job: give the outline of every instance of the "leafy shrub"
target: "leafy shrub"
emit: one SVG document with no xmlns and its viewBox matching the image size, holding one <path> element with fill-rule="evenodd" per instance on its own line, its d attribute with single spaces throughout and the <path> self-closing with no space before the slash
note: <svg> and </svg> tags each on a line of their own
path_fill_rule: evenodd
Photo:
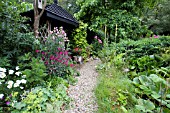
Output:
<svg viewBox="0 0 170 113">
<path fill-rule="evenodd" d="M 130 13 L 129 13 L 125 10 L 113 10 L 112 8 L 112 10 L 104 12 L 104 14 L 95 18 L 93 21 L 91 26 L 90 27 L 91 30 L 100 34 L 101 30 L 105 26 L 106 26 L 108 30 L 107 32 L 109 35 L 109 41 L 112 42 L 119 42 L 121 38 L 122 39 L 130 39 L 135 40 L 140 39 L 140 38 L 145 36 L 147 33 L 150 34 L 151 34 L 149 30 L 147 30 L 147 26 L 141 24 L 141 22 L 138 17 L 133 17 L 135 16 Z M 116 33 L 116 38 L 115 36 Z"/>
<path fill-rule="evenodd" d="M 11 60 L 10 64 L 16 65 L 18 56 L 20 56 L 24 53 L 26 53 L 32 51 L 34 46 L 34 37 L 32 33 L 29 33 L 28 27 L 25 23 L 24 25 L 23 23 L 26 19 L 20 16 L 20 14 L 22 11 L 26 11 L 26 7 L 28 8 L 29 5 L 25 4 L 19 4 L 15 1 L 10 1 L 4 0 L 6 1 L 1 1 L 1 5 L 0 10 L 2 13 L 0 17 L 1 21 L 2 20 L 0 24 L 0 38 L 1 36 L 0 43 L 0 57 L 7 56 L 7 58 Z M 28 33 L 25 33 L 26 32 Z"/>
<path fill-rule="evenodd" d="M 109 98 L 114 98 L 118 100 L 114 105 L 114 108 L 117 108 L 117 104 L 121 106 L 120 108 L 126 112 L 163 112 L 168 113 L 170 110 L 169 105 L 169 85 L 170 69 L 169 65 L 170 59 L 169 55 L 170 39 L 169 37 L 161 36 L 163 37 L 155 38 L 153 37 L 148 39 L 144 39 L 136 41 L 123 41 L 117 44 L 110 44 L 110 45 L 103 48 L 99 55 L 101 59 L 104 64 L 100 65 L 99 68 L 107 72 L 105 72 L 106 74 L 109 69 L 113 69 L 116 68 L 121 70 L 125 74 L 122 76 L 128 77 L 129 83 L 134 86 L 131 90 L 135 87 L 134 92 L 129 90 L 125 93 L 120 91 L 124 91 L 121 87 L 117 92 L 119 96 L 118 97 L 114 96 Z M 118 74 L 113 74 L 115 75 L 110 75 L 109 79 L 110 78 L 117 75 Z M 122 82 L 122 79 L 118 80 L 116 81 Z M 127 101 L 130 99 L 131 97 L 131 101 Z M 127 105 L 132 104 L 132 106 Z M 131 107 L 135 106 L 135 108 Z"/>
<path fill-rule="evenodd" d="M 129 57 L 139 57 L 147 55 L 152 55 L 158 53 L 160 53 L 164 47 L 169 47 L 170 45 L 170 37 L 168 36 L 161 36 L 163 37 L 155 38 L 147 38 L 136 41 L 131 40 L 125 41 L 121 41 L 121 42 L 117 44 L 113 43 L 110 45 L 110 49 L 115 49 L 118 54 L 121 53 L 127 53 L 125 54 Z"/>
<path fill-rule="evenodd" d="M 46 66 L 45 66 L 43 61 L 39 58 L 36 58 L 31 55 L 31 53 L 27 53 L 29 54 L 25 54 L 24 56 L 20 57 L 19 64 L 19 65 L 23 71 L 21 72 L 26 75 L 27 75 L 26 77 L 28 81 L 29 84 L 27 85 L 27 89 L 29 89 L 38 85 L 44 85 L 44 83 L 47 77 L 46 68 Z"/>
<path fill-rule="evenodd" d="M 98 56 L 98 52 L 100 52 L 103 46 L 103 43 L 101 39 L 97 36 L 96 37 L 95 35 L 94 40 L 92 43 L 93 49 L 92 47 L 93 53 L 93 55 Z"/>
<path fill-rule="evenodd" d="M 89 45 L 87 42 L 86 38 L 87 36 L 87 27 L 88 25 L 82 22 L 80 22 L 80 24 L 79 28 L 75 29 L 75 31 L 73 33 L 73 39 L 71 43 L 73 49 L 74 48 L 81 48 L 81 54 L 80 54 L 83 58 L 87 58 L 88 56 L 87 50 Z"/>
<path fill-rule="evenodd" d="M 135 106 L 141 111 L 146 112 L 153 112 L 151 111 L 159 112 L 160 110 L 166 113 L 169 112 L 170 112 L 170 103 L 169 101 L 170 97 L 170 92 L 169 87 L 170 85 L 168 80 L 166 81 L 155 74 L 152 74 L 148 76 L 142 75 L 133 79 L 133 83 L 136 87 L 135 91 L 139 97 L 144 99 L 138 99 L 139 104 Z M 147 103 L 147 104 L 144 103 L 148 102 Z"/>
<path fill-rule="evenodd" d="M 54 90 L 49 87 L 43 87 L 39 86 L 34 88 L 29 92 L 22 95 L 22 96 L 27 95 L 21 102 L 19 102 L 15 103 L 13 107 L 16 108 L 11 112 L 14 113 L 24 113 L 41 112 L 54 112 L 61 113 L 61 107 L 65 104 L 70 100 L 66 93 L 66 87 L 62 85 L 58 85 L 55 90 Z"/>
</svg>

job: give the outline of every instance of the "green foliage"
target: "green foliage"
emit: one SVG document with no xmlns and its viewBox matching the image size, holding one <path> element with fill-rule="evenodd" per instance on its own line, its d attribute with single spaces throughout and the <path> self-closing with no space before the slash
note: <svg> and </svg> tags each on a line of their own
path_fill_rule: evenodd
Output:
<svg viewBox="0 0 170 113">
<path fill-rule="evenodd" d="M 131 39 L 136 40 L 145 35 L 150 31 L 147 30 L 147 26 L 143 26 L 138 18 L 139 17 L 134 17 L 133 15 L 129 13 L 125 10 L 111 10 L 100 16 L 96 17 L 92 23 L 94 23 L 90 26 L 90 30 L 94 31 L 98 33 L 103 28 L 101 27 L 106 26 L 108 30 L 107 33 L 108 31 L 109 37 L 109 41 L 114 42 L 116 41 L 117 42 L 121 39 Z M 117 24 L 117 32 L 115 29 Z M 115 35 L 116 33 L 116 37 Z"/>
<path fill-rule="evenodd" d="M 126 56 L 130 58 L 132 58 L 137 57 L 135 58 L 141 57 L 147 55 L 151 55 L 160 53 L 160 52 L 164 50 L 161 48 L 169 47 L 170 45 L 170 37 L 168 36 L 162 36 L 159 38 L 153 38 L 155 37 L 149 38 L 145 38 L 138 41 L 128 40 L 121 41 L 120 43 L 116 44 L 117 43 L 112 43 L 108 48 L 115 50 L 116 50 L 117 55 L 118 54 L 122 53 L 126 53 Z"/>
<path fill-rule="evenodd" d="M 21 12 L 31 9 L 33 5 L 23 2 L 20 4 L 17 0 L 2 0 L 0 3 L 0 13 L 1 11 L 0 20 L 1 18 L 0 27 L 0 68 L 0 76 L 0 112 L 7 112 L 18 113 L 37 113 L 41 112 L 43 113 L 54 112 L 61 113 L 61 107 L 64 107 L 70 100 L 67 94 L 67 88 L 70 84 L 75 82 L 75 79 L 71 76 L 75 74 L 75 71 L 71 68 L 73 65 L 70 59 L 69 54 L 63 42 L 67 39 L 65 32 L 61 29 L 57 32 L 49 34 L 50 35 L 47 40 L 45 36 L 41 39 L 36 39 L 33 35 L 33 33 L 29 32 L 28 26 L 24 23 L 26 19 L 20 16 Z M 56 74 L 50 73 L 52 69 L 56 70 L 64 75 L 63 78 L 56 76 L 52 76 Z M 53 60 L 60 55 L 61 59 L 60 64 L 51 65 Z M 47 59 L 51 64 L 46 66 Z M 40 57 L 38 56 L 39 52 L 42 56 Z M 48 57 L 45 59 L 40 59 L 43 57 Z M 63 69 L 59 66 L 64 65 Z M 56 39 L 55 34 L 57 35 L 58 40 Z M 55 62 L 57 62 L 59 59 L 55 59 Z M 48 52 L 48 55 L 43 54 Z M 20 69 L 18 71 L 18 64 Z M 56 55 L 55 57 L 50 55 Z M 71 62 L 65 62 L 69 60 Z"/>
<path fill-rule="evenodd" d="M 88 25 L 82 22 L 80 22 L 79 28 L 76 29 L 73 34 L 73 39 L 71 43 L 73 48 L 81 48 L 81 51 L 80 56 L 84 57 L 82 58 L 87 58 L 88 56 L 87 50 L 89 46 L 89 44 L 88 44 L 86 39 L 87 35 L 87 27 Z"/>
<path fill-rule="evenodd" d="M 14 108 L 17 110 L 13 110 L 12 113 L 29 113 L 36 112 L 47 113 L 51 113 L 55 112 L 59 113 L 63 112 L 61 110 L 62 105 L 67 103 L 68 101 L 69 103 L 69 98 L 66 93 L 66 87 L 62 85 L 58 85 L 55 90 L 52 89 L 48 87 L 47 88 L 39 86 L 32 89 L 22 101 L 14 104 Z"/>
<path fill-rule="evenodd" d="M 33 34 L 28 32 L 28 26 L 25 24 L 22 23 L 26 20 L 26 19 L 20 16 L 20 13 L 27 10 L 29 6 L 29 3 L 28 5 L 24 3 L 22 4 L 18 4 L 17 2 L 13 1 L 4 0 L 0 2 L 1 7 L 0 8 L 1 15 L 0 16 L 0 20 L 2 20 L 0 23 L 0 44 L 0 57 L 7 56 L 7 58 L 11 60 L 13 62 L 10 62 L 11 64 L 16 65 L 17 60 L 18 56 L 20 56 L 24 53 L 26 53 L 32 51 L 34 46 L 33 47 L 35 38 L 34 40 Z M 23 32 L 27 32 L 28 33 L 25 33 Z"/>
<path fill-rule="evenodd" d="M 165 112 L 164 109 L 170 109 L 169 94 L 170 94 L 169 85 L 170 87 L 169 81 L 166 81 L 155 74 L 152 74 L 148 76 L 142 75 L 133 79 L 133 83 L 134 83 L 136 87 L 135 92 L 141 97 L 145 99 L 138 99 L 138 105 L 136 105 L 137 109 L 141 110 L 139 111 L 148 112 L 157 111 L 158 113 L 159 109 L 160 109 Z M 148 98 L 150 99 L 148 100 L 144 100 Z M 160 104 L 154 104 L 158 102 Z"/>
<path fill-rule="evenodd" d="M 170 5 L 170 1 L 168 0 L 160 0 L 162 1 L 158 3 L 154 8 L 155 9 L 149 10 L 148 8 L 145 12 L 144 16 L 142 17 L 144 24 L 147 24 L 152 31 L 156 34 L 160 34 L 169 35 L 170 33 L 170 12 L 169 14 L 170 10 L 169 5 Z"/>
<path fill-rule="evenodd" d="M 131 98 L 130 93 L 133 93 L 134 88 L 129 79 L 125 76 L 124 75 L 120 70 L 114 67 L 111 67 L 106 70 L 100 68 L 102 64 L 100 64 L 97 68 L 100 75 L 98 79 L 98 83 L 97 87 L 95 91 L 95 94 L 97 98 L 97 102 L 99 107 L 98 108 L 98 112 L 101 113 L 113 113 L 124 112 L 125 108 L 123 106 L 129 107 L 131 106 L 132 108 L 134 100 L 132 99 Z"/>
<path fill-rule="evenodd" d="M 79 12 L 75 14 L 78 19 L 88 24 L 89 24 L 90 30 L 92 30 L 98 34 L 102 32 L 102 34 L 107 34 L 107 38 L 108 36 L 110 41 L 117 39 L 118 42 L 120 38 L 127 39 L 127 38 L 134 39 L 138 39 L 141 37 L 149 36 L 153 33 L 152 32 L 147 30 L 147 26 L 143 25 L 140 18 L 143 14 L 143 9 L 144 11 L 147 7 L 149 9 L 154 7 L 156 3 L 161 0 L 130 0 L 132 1 L 124 0 L 125 1 L 121 0 L 116 1 L 108 0 L 107 1 L 103 0 L 77 0 L 77 2 L 76 2 L 80 7 L 80 8 Z M 115 31 L 116 27 L 116 23 L 118 25 L 118 29 L 116 30 Z M 114 35 L 117 34 L 117 37 Z"/>
<path fill-rule="evenodd" d="M 98 56 L 98 52 L 99 54 L 103 46 L 103 42 L 100 37 L 96 36 L 95 36 L 93 41 L 92 42 L 92 48 L 93 54 L 92 52 L 93 56 Z"/>
<path fill-rule="evenodd" d="M 108 71 L 118 69 L 123 71 L 121 76 L 128 81 L 128 86 L 134 85 L 126 91 L 125 86 L 115 88 L 117 82 L 123 83 L 123 78 L 120 78 L 112 80 L 114 85 L 110 86 L 110 90 L 113 88 L 117 95 L 110 95 L 106 98 L 113 98 L 118 101 L 113 104 L 112 108 L 116 108 L 119 104 L 120 107 L 117 107 L 124 112 L 132 112 L 136 113 L 145 112 L 152 112 L 150 113 L 158 112 L 162 112 L 167 113 L 170 111 L 169 104 L 169 96 L 170 92 L 169 88 L 170 84 L 169 85 L 170 69 L 169 64 L 170 60 L 169 57 L 170 53 L 169 51 L 170 43 L 169 37 L 161 36 L 163 37 L 149 38 L 143 39 L 136 41 L 128 40 L 130 41 L 122 41 L 119 43 L 113 43 L 108 46 L 105 46 L 99 55 L 103 63 L 97 67 L 103 71 L 102 76 L 107 76 L 105 79 L 111 79 L 109 78 L 120 76 L 118 73 L 112 73 L 108 76 Z M 101 97 L 96 96 L 99 100 L 104 97 L 102 94 Z M 109 112 L 113 112 L 116 110 L 111 108 Z M 105 82 L 99 81 L 100 82 L 99 86 L 101 87 L 100 84 L 104 84 Z M 114 100 L 110 100 L 109 103 L 111 104 Z M 108 102 L 101 106 L 107 105 Z M 98 92 L 102 91 L 100 88 Z M 105 109 L 101 110 L 103 113 Z M 103 86 L 108 87 L 109 86 Z M 101 94 L 96 94 L 99 95 Z"/>
<path fill-rule="evenodd" d="M 44 78 L 47 77 L 46 68 L 46 66 L 45 66 L 43 61 L 38 58 L 36 58 L 32 57 L 29 53 L 27 55 L 26 53 L 24 57 L 23 55 L 20 59 L 19 65 L 22 69 L 23 70 L 22 73 L 25 74 L 29 84 L 28 84 L 27 88 L 31 88 L 36 86 L 39 85 L 43 85 L 46 79 Z"/>
</svg>

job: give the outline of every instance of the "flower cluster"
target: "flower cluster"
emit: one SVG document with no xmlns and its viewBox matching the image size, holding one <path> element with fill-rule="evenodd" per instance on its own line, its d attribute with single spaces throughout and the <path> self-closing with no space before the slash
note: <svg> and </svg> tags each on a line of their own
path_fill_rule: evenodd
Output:
<svg viewBox="0 0 170 113">
<path fill-rule="evenodd" d="M 102 44 L 102 40 L 97 36 L 95 36 L 94 39 L 95 39 L 101 44 Z"/>
<path fill-rule="evenodd" d="M 80 55 L 82 51 L 82 49 L 77 47 L 73 49 L 73 51 L 76 55 Z"/>
<path fill-rule="evenodd" d="M 10 69 L 8 70 L 4 68 L 0 67 L 0 91 L 2 91 L 2 93 L 0 95 L 0 99 L 4 101 L 1 101 L 5 103 L 8 105 L 10 104 L 9 99 L 12 95 L 10 94 L 15 90 L 21 89 L 20 90 L 24 89 L 24 85 L 28 82 L 27 81 L 26 79 L 25 81 L 26 75 L 22 75 L 22 72 L 19 71 L 19 67 L 17 66 L 15 69 L 15 70 Z M 4 104 L 2 103 L 0 102 L 0 104 Z"/>
<path fill-rule="evenodd" d="M 47 68 L 50 73 L 49 74 L 53 73 L 53 74 L 58 71 L 62 71 L 60 70 L 58 70 L 57 67 L 59 66 L 63 66 L 61 67 L 66 66 L 66 67 L 68 66 L 72 67 L 74 66 L 71 62 L 71 56 L 70 58 L 69 53 L 68 51 L 61 48 L 58 48 L 56 52 L 55 50 L 55 53 L 49 51 L 45 51 L 37 50 L 36 51 L 44 62 L 44 64 L 45 64 Z"/>
<path fill-rule="evenodd" d="M 69 41 L 66 33 L 63 29 L 63 27 L 60 27 L 59 29 L 56 27 L 55 26 L 53 31 L 50 31 L 50 35 L 52 35 L 52 39 L 55 40 L 57 38 L 63 38 L 64 40 L 64 42 L 68 42 Z"/>
</svg>

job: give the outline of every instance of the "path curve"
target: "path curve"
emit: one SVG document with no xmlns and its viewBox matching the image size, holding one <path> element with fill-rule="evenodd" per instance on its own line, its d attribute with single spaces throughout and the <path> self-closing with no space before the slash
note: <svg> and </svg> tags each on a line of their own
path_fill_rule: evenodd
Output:
<svg viewBox="0 0 170 113">
<path fill-rule="evenodd" d="M 93 60 L 86 63 L 80 68 L 77 70 L 80 72 L 80 76 L 76 77 L 78 81 L 77 81 L 76 85 L 72 86 L 71 85 L 69 89 L 68 88 L 68 92 L 69 96 L 74 100 L 70 103 L 69 107 L 71 108 L 68 110 L 64 111 L 64 113 L 95 113 L 97 110 L 98 106 L 96 102 L 95 93 L 94 95 L 94 90 L 97 84 L 97 77 L 98 75 L 95 69 L 95 66 L 101 61 L 99 60 Z"/>
</svg>

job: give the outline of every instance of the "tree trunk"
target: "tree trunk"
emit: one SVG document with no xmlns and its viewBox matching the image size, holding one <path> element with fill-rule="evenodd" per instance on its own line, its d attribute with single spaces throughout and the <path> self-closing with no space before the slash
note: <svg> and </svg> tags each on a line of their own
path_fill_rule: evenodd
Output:
<svg viewBox="0 0 170 113">
<path fill-rule="evenodd" d="M 44 12 L 46 5 L 46 0 L 44 0 L 44 3 L 41 11 L 39 14 L 38 5 L 38 0 L 34 0 L 34 5 L 33 3 L 34 9 L 34 34 L 37 39 L 39 34 L 38 32 L 40 20 L 41 17 Z"/>
<path fill-rule="evenodd" d="M 39 23 L 40 19 L 39 15 L 38 15 L 34 17 L 34 34 L 36 38 L 38 37 L 39 33 L 38 31 L 39 27 Z"/>
</svg>

